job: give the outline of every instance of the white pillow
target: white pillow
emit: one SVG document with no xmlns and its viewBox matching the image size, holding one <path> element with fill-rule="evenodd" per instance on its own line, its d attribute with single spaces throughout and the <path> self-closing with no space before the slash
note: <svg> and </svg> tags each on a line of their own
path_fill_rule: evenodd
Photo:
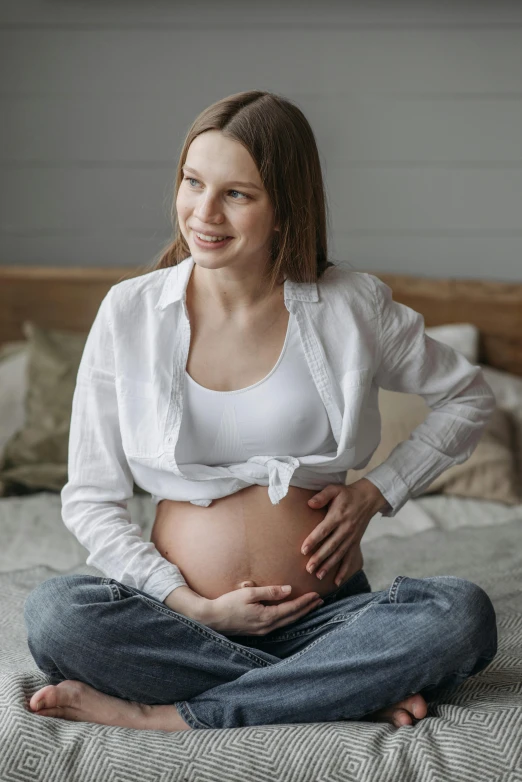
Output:
<svg viewBox="0 0 522 782">
<path fill-rule="evenodd" d="M 522 414 L 522 376 L 518 376 L 492 367 L 487 365 L 480 364 L 485 380 L 490 386 L 495 396 L 498 406 L 503 409 L 508 410 L 514 414 Z"/>
<path fill-rule="evenodd" d="M 469 362 L 474 365 L 478 363 L 479 347 L 479 331 L 477 327 L 471 324 L 465 323 L 460 324 L 449 324 L 425 328 L 425 333 L 432 338 L 445 344 L 462 353 Z"/>
</svg>

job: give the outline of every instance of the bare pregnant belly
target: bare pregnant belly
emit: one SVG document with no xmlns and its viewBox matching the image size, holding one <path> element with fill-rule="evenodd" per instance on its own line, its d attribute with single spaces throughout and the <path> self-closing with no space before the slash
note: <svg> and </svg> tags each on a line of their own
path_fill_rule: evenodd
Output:
<svg viewBox="0 0 522 782">
<path fill-rule="evenodd" d="M 212 599 L 239 588 L 242 581 L 251 580 L 257 586 L 292 584 L 289 600 L 312 591 L 323 595 L 338 588 L 334 581 L 340 564 L 336 564 L 321 580 L 305 571 L 311 555 L 320 548 L 321 543 L 306 555 L 301 554 L 301 547 L 305 539 L 327 514 L 327 508 L 311 509 L 306 503 L 317 491 L 290 486 L 287 496 L 277 505 L 271 504 L 267 487 L 254 485 L 231 495 L 215 500 L 207 508 L 180 501 L 162 500 L 157 505 L 156 516 L 151 535 L 151 540 L 163 557 L 179 567 L 189 587 L 202 596 Z M 343 583 L 364 566 L 360 546 L 356 546 L 350 570 L 343 578 Z"/>
</svg>

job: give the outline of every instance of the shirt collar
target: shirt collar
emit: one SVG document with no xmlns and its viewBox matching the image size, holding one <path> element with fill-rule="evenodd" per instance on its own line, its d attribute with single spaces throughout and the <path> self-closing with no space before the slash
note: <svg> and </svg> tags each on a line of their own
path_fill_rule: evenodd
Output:
<svg viewBox="0 0 522 782">
<path fill-rule="evenodd" d="M 190 256 L 171 268 L 163 284 L 156 308 L 162 310 L 170 304 L 185 298 L 187 285 L 195 262 L 191 256 Z M 284 296 L 285 300 L 292 299 L 303 301 L 317 302 L 319 299 L 317 282 L 306 283 L 302 283 L 284 280 Z"/>
</svg>

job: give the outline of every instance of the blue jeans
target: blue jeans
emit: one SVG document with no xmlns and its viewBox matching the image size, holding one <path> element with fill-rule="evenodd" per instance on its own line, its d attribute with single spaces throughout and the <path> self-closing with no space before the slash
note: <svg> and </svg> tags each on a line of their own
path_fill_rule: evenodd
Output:
<svg viewBox="0 0 522 782">
<path fill-rule="evenodd" d="M 416 578 L 398 575 L 388 589 L 373 592 L 362 569 L 340 587 L 326 596 L 324 604 L 291 624 L 276 629 L 263 636 L 243 635 L 227 636 L 177 612 L 143 592 L 109 578 L 86 575 L 57 576 L 44 581 L 28 595 L 24 608 L 29 648 L 38 667 L 54 685 L 65 679 L 80 680 L 109 695 L 146 704 L 174 704 L 184 721 L 193 729 L 228 728 L 258 725 L 356 720 L 420 691 L 427 702 L 485 668 L 497 653 L 496 613 L 484 589 L 467 580 L 451 576 Z"/>
</svg>

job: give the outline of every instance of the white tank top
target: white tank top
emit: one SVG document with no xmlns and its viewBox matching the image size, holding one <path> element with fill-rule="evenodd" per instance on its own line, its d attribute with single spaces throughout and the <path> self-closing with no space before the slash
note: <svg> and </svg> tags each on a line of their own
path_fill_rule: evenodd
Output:
<svg viewBox="0 0 522 782">
<path fill-rule="evenodd" d="M 255 455 L 289 456 L 304 456 L 329 453 L 335 455 L 337 447 L 326 411 L 308 368 L 294 315 L 290 313 L 287 331 L 282 351 L 276 365 L 266 377 L 253 385 L 235 391 L 216 391 L 200 386 L 185 370 L 183 415 L 176 450 L 176 458 L 179 464 L 229 465 L 243 462 Z"/>
</svg>

